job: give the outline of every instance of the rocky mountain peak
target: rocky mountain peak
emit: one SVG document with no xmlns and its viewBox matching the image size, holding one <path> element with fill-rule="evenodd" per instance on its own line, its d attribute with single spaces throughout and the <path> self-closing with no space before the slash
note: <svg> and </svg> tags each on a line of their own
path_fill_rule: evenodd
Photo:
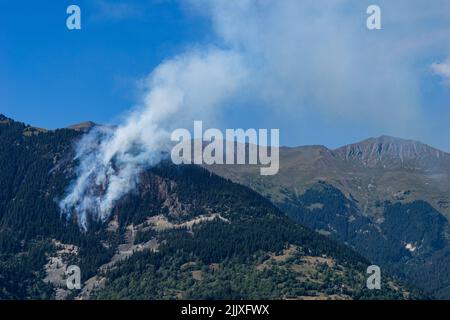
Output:
<svg viewBox="0 0 450 320">
<path fill-rule="evenodd" d="M 450 159 L 450 155 L 440 150 L 418 141 L 413 140 L 409 140 L 388 136 L 379 136 L 381 137 L 367 139 L 360 142 L 344 146 L 335 150 L 334 153 L 339 157 L 346 160 L 356 160 L 361 161 L 367 165 L 374 165 L 386 162 L 393 161 L 403 163 L 411 161 L 430 160 Z"/>
</svg>

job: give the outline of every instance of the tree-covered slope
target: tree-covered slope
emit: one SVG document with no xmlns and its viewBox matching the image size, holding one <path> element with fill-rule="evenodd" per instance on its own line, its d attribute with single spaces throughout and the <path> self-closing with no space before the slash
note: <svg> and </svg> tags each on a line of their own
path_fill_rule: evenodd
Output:
<svg viewBox="0 0 450 320">
<path fill-rule="evenodd" d="M 388 201 L 378 204 L 378 213 L 374 216 L 365 216 L 361 214 L 354 200 L 346 198 L 340 190 L 324 182 L 320 182 L 301 195 L 287 194 L 287 200 L 279 207 L 295 220 L 354 248 L 380 266 L 413 282 L 430 294 L 438 298 L 450 298 L 450 244 L 448 238 L 450 226 L 446 218 L 425 201 L 416 201 L 409 203 L 393 203 Z"/>
<path fill-rule="evenodd" d="M 60 214 L 57 203 L 74 175 L 73 144 L 83 132 L 71 130 L 46 131 L 21 124 L 1 116 L 0 121 L 0 292 L 0 299 L 82 298 L 159 299 L 193 299 L 212 298 L 219 299 L 264 298 L 273 299 L 296 298 L 406 298 L 417 297 L 415 291 L 407 290 L 384 273 L 382 290 L 371 291 L 365 288 L 366 280 L 365 270 L 370 263 L 352 250 L 292 221 L 267 200 L 253 191 L 212 174 L 197 166 L 175 166 L 166 162 L 148 170 L 141 175 L 138 188 L 123 198 L 115 207 L 109 220 L 103 223 L 90 219 L 87 233 L 80 230 L 74 217 L 67 219 Z M 69 291 L 64 287 L 65 267 L 75 264 L 81 268 L 83 287 L 78 291 Z"/>
</svg>

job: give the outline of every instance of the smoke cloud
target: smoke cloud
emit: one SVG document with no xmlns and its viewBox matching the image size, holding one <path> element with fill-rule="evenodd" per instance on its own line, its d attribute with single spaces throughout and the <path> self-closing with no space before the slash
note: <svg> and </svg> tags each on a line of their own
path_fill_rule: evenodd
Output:
<svg viewBox="0 0 450 320">
<path fill-rule="evenodd" d="M 245 76 L 245 68 L 235 53 L 214 48 L 208 48 L 203 50 L 196 50 L 179 56 L 165 62 L 155 69 L 145 82 L 145 93 L 141 102 L 122 124 L 115 128 L 96 127 L 77 143 L 75 160 L 79 161 L 76 171 L 77 177 L 70 187 L 66 196 L 60 203 L 61 210 L 68 215 L 76 213 L 81 226 L 87 229 L 87 215 L 91 214 L 103 221 L 107 219 L 117 200 L 134 188 L 142 171 L 158 163 L 169 150 L 170 132 L 184 123 L 192 122 L 196 117 L 213 117 L 218 107 L 225 102 L 228 96 L 233 96 Z"/>
</svg>

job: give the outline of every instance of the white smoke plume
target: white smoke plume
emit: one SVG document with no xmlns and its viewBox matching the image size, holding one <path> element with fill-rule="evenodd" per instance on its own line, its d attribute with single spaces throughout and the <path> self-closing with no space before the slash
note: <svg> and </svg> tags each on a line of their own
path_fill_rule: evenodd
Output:
<svg viewBox="0 0 450 320">
<path fill-rule="evenodd" d="M 116 128 L 96 127 L 81 139 L 77 146 L 75 159 L 78 163 L 76 180 L 72 183 L 66 196 L 60 203 L 61 210 L 68 215 L 77 214 L 80 225 L 85 229 L 87 228 L 87 215 L 91 214 L 103 221 L 107 219 L 117 200 L 134 188 L 142 170 L 156 164 L 161 160 L 169 145 L 170 133 L 184 123 L 191 122 L 197 117 L 213 116 L 216 108 L 237 90 L 245 77 L 245 68 L 235 53 L 214 48 L 209 48 L 202 51 L 195 50 L 161 64 L 146 80 L 146 91 L 141 104 L 128 117 L 125 122 Z"/>
</svg>

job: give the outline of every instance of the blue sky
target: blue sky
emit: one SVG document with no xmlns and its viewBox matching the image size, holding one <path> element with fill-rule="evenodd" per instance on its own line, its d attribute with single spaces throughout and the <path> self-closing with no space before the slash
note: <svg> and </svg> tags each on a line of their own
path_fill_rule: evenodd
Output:
<svg viewBox="0 0 450 320">
<path fill-rule="evenodd" d="M 232 78 L 244 89 L 233 91 L 231 100 L 223 101 L 211 124 L 228 127 L 280 128 L 281 142 L 288 145 L 321 144 L 333 147 L 370 137 L 385 134 L 417 139 L 450 151 L 450 6 L 449 1 L 363 1 L 327 0 L 319 5 L 311 1 L 242 0 L 238 6 L 222 0 L 214 1 L 197 0 L 177 1 L 154 0 L 144 1 L 82 0 L 62 1 L 14 1 L 0 0 L 0 112 L 15 119 L 41 127 L 56 128 L 87 120 L 103 123 L 119 122 L 120 116 L 138 103 L 142 96 L 142 81 L 160 64 L 170 64 L 174 57 L 193 52 L 202 54 L 213 47 L 238 58 L 243 67 L 237 68 L 235 73 L 243 77 Z M 382 30 L 370 31 L 366 29 L 366 7 L 373 2 L 379 4 L 382 10 Z M 70 31 L 65 27 L 66 9 L 69 4 L 78 4 L 82 12 L 82 31 Z M 201 91 L 201 85 L 198 94 L 207 95 L 219 86 Z M 190 74 L 183 79 L 193 79 Z"/>
<path fill-rule="evenodd" d="M 115 117 L 135 103 L 135 97 L 138 81 L 168 56 L 178 53 L 189 43 L 202 40 L 207 34 L 205 22 L 200 19 L 192 17 L 182 6 L 172 1 L 144 1 L 129 1 L 124 5 L 116 1 L 14 1 L 0 0 L 0 111 L 18 120 L 49 128 L 55 128 L 86 120 L 93 120 L 102 123 L 113 121 Z M 82 12 L 82 31 L 68 31 L 66 27 L 66 8 L 73 3 L 79 5 Z M 124 13 L 114 12 L 114 6 Z M 110 7 L 102 6 L 111 3 Z"/>
</svg>

